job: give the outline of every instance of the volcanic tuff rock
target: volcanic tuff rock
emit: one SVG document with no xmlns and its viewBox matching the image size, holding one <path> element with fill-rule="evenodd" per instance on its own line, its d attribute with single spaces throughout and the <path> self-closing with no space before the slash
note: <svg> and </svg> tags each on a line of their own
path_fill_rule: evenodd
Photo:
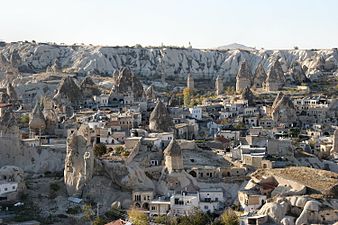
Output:
<svg viewBox="0 0 338 225">
<path fill-rule="evenodd" d="M 283 85 L 284 85 L 285 81 L 284 73 L 280 64 L 277 59 L 275 61 L 272 67 L 268 70 L 268 74 L 266 79 L 265 82 L 265 90 L 268 91 L 276 91 L 280 90 Z"/>
<path fill-rule="evenodd" d="M 84 97 L 93 97 L 95 95 L 97 96 L 101 94 L 101 93 L 98 87 L 94 82 L 91 77 L 87 76 L 82 81 L 80 85 L 80 87 Z"/>
<path fill-rule="evenodd" d="M 246 61 L 243 61 L 241 64 L 236 77 L 236 91 L 240 93 L 247 87 L 251 87 L 252 81 L 252 75 L 248 65 Z"/>
<path fill-rule="evenodd" d="M 153 85 L 151 85 L 146 89 L 145 94 L 146 98 L 149 99 L 155 99 L 156 97 L 156 95 Z"/>
<path fill-rule="evenodd" d="M 84 75 L 91 73 L 95 73 L 103 75 L 111 75 L 116 70 L 123 67 L 129 67 L 134 73 L 151 78 L 163 73 L 167 76 L 171 76 L 185 78 L 190 71 L 194 77 L 215 77 L 220 75 L 226 78 L 234 78 L 238 70 L 240 62 L 246 60 L 250 67 L 251 72 L 254 72 L 260 62 L 266 71 L 270 68 L 275 58 L 279 56 L 284 72 L 288 70 L 294 61 L 298 61 L 304 69 L 304 66 L 308 68 L 305 72 L 308 77 L 320 70 L 327 71 L 333 71 L 337 68 L 338 62 L 338 53 L 336 49 L 316 50 L 254 50 L 250 51 L 240 50 L 210 50 L 188 49 L 169 47 L 156 47 L 152 48 L 148 47 L 144 48 L 140 47 L 108 47 L 77 45 L 68 46 L 42 43 L 37 44 L 33 43 L 16 42 L 7 44 L 3 47 L 0 47 L 0 56 L 5 64 L 16 68 L 21 72 L 35 73 L 40 72 L 45 72 L 47 68 L 56 65 L 62 71 Z"/>
<path fill-rule="evenodd" d="M 255 106 L 255 102 L 254 101 L 255 97 L 253 93 L 249 87 L 246 87 L 243 91 L 241 95 L 241 96 L 243 100 L 247 100 L 248 101 L 248 105 L 251 106 Z"/>
<path fill-rule="evenodd" d="M 298 121 L 297 115 L 296 114 L 296 110 L 292 101 L 288 95 L 284 95 L 281 91 L 277 96 L 273 104 L 272 109 L 272 117 L 276 122 L 281 123 L 287 124 L 291 124 Z"/>
<path fill-rule="evenodd" d="M 168 132 L 172 130 L 173 126 L 172 118 L 171 117 L 165 105 L 159 100 L 156 105 L 154 109 L 150 115 L 149 122 L 149 129 L 154 132 Z"/>
<path fill-rule="evenodd" d="M 133 94 L 135 100 L 140 100 L 144 98 L 144 92 L 142 84 L 140 81 L 129 68 L 123 68 L 118 71 L 118 72 L 119 73 L 114 75 L 114 85 L 112 91 L 112 93 L 122 94 L 123 95 L 127 95 L 131 93 Z"/>
<path fill-rule="evenodd" d="M 304 82 L 308 82 L 309 80 L 306 76 L 304 71 L 301 66 L 298 62 L 293 62 L 290 69 L 290 73 L 295 83 L 300 84 Z"/>
<path fill-rule="evenodd" d="M 254 76 L 253 84 L 253 88 L 260 88 L 264 87 L 264 83 L 267 77 L 267 75 L 263 66 L 260 62 L 259 64 L 255 71 Z"/>
<path fill-rule="evenodd" d="M 7 84 L 7 93 L 9 97 L 10 101 L 10 102 L 14 102 L 18 100 L 17 94 L 14 88 L 10 82 Z"/>
<path fill-rule="evenodd" d="M 54 109 L 54 103 L 52 99 L 48 97 L 43 97 L 42 101 L 43 109 L 43 113 L 46 123 L 46 132 L 49 134 L 55 134 L 55 129 L 57 125 L 58 120 L 58 116 L 56 111 Z"/>
<path fill-rule="evenodd" d="M 46 122 L 43 114 L 42 109 L 40 102 L 37 102 L 32 112 L 29 123 L 29 127 L 34 130 L 42 130 L 46 128 Z"/>
<path fill-rule="evenodd" d="M 94 166 L 94 160 L 93 147 L 90 142 L 89 137 L 89 127 L 82 125 L 79 129 L 74 131 L 67 139 L 67 150 L 66 154 L 64 176 L 64 180 L 67 190 L 68 195 L 80 195 L 82 191 L 85 186 L 91 179 L 93 174 Z"/>
<path fill-rule="evenodd" d="M 56 95 L 52 98 L 55 99 L 59 104 L 62 103 L 67 103 L 69 102 L 76 105 L 82 100 L 83 96 L 82 97 L 82 92 L 79 87 L 74 80 L 75 79 L 68 76 L 67 77 L 62 79 L 58 86 Z"/>
</svg>

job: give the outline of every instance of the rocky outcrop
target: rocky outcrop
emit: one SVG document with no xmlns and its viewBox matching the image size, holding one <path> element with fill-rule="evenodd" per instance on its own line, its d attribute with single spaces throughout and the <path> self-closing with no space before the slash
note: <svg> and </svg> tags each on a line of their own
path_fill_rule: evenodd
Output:
<svg viewBox="0 0 338 225">
<path fill-rule="evenodd" d="M 41 103 L 39 102 L 37 102 L 31 114 L 29 124 L 30 129 L 31 129 L 37 132 L 45 129 L 46 127 L 46 123 L 42 110 Z"/>
<path fill-rule="evenodd" d="M 80 88 L 82 92 L 84 97 L 87 98 L 92 98 L 96 95 L 97 96 L 101 94 L 101 93 L 98 87 L 94 82 L 91 77 L 87 76 L 81 81 Z"/>
<path fill-rule="evenodd" d="M 123 68 L 118 71 L 118 74 L 114 76 L 114 85 L 112 91 L 112 93 L 120 95 L 132 95 L 133 99 L 137 101 L 142 100 L 144 97 L 144 90 L 141 82 L 140 81 L 130 69 L 126 68 Z"/>
<path fill-rule="evenodd" d="M 294 83 L 299 84 L 303 83 L 304 82 L 308 82 L 309 80 L 306 76 L 304 71 L 303 70 L 301 66 L 298 62 L 293 62 L 295 63 L 292 63 L 290 71 L 290 76 L 291 74 Z"/>
<path fill-rule="evenodd" d="M 54 108 L 54 104 L 55 105 L 52 99 L 48 97 L 44 96 L 42 100 L 43 108 L 43 115 L 45 119 L 46 124 L 46 128 L 45 130 L 47 134 L 51 134 L 49 135 L 55 134 L 55 130 L 57 126 L 58 121 L 58 117 L 57 113 Z"/>
<path fill-rule="evenodd" d="M 253 86 L 251 87 L 256 88 L 264 88 L 265 84 L 265 79 L 266 81 L 267 76 L 266 72 L 262 64 L 260 62 L 256 69 L 254 75 Z"/>
<path fill-rule="evenodd" d="M 58 86 L 57 91 L 57 92 L 53 98 L 58 104 L 67 104 L 71 103 L 73 105 L 79 105 L 83 99 L 83 95 L 81 90 L 74 80 L 74 78 L 67 76 L 68 77 L 62 79 Z"/>
<path fill-rule="evenodd" d="M 154 109 L 150 115 L 149 122 L 149 129 L 153 132 L 167 132 L 172 131 L 173 127 L 173 124 L 172 119 L 165 105 L 159 100 L 156 105 Z"/>
<path fill-rule="evenodd" d="M 252 75 L 249 67 L 246 61 L 243 61 L 240 66 L 236 77 L 236 92 L 240 93 L 247 87 L 251 87 L 252 81 Z"/>
<path fill-rule="evenodd" d="M 152 181 L 149 177 L 147 177 L 143 169 L 135 162 L 133 162 L 127 166 L 125 164 L 114 162 L 104 161 L 103 159 L 102 166 L 103 168 L 106 173 L 112 182 L 113 183 L 120 188 L 124 190 L 133 190 L 137 189 L 142 190 L 152 190 L 154 189 L 154 185 Z"/>
<path fill-rule="evenodd" d="M 148 100 L 152 100 L 156 99 L 156 95 L 153 85 L 151 85 L 146 89 L 145 94 L 145 95 Z"/>
<path fill-rule="evenodd" d="M 248 101 L 248 105 L 251 106 L 255 106 L 255 96 L 249 87 L 247 87 L 242 91 L 241 96 L 241 97 L 243 100 L 247 100 Z"/>
<path fill-rule="evenodd" d="M 298 118 L 296 114 L 296 110 L 292 101 L 288 95 L 284 95 L 281 91 L 277 96 L 274 102 L 271 111 L 272 109 L 272 119 L 278 123 L 281 123 L 287 125 L 287 126 L 292 124 L 298 122 Z"/>
<path fill-rule="evenodd" d="M 284 72 L 286 72 L 294 61 L 300 62 L 302 68 L 307 67 L 306 76 L 311 76 L 319 71 L 333 71 L 337 68 L 338 60 L 338 55 L 337 50 L 333 49 L 317 50 L 258 50 L 249 51 L 239 50 L 231 50 L 225 51 L 213 50 L 186 49 L 170 47 L 156 47 L 152 48 L 132 47 L 107 47 L 79 45 L 68 46 L 42 43 L 40 44 L 19 42 L 7 44 L 0 48 L 0 56 L 5 64 L 19 69 L 20 72 L 36 73 L 41 72 L 45 72 L 47 69 L 56 65 L 58 69 L 67 72 L 85 75 L 94 73 L 102 75 L 112 75 L 114 71 L 124 67 L 129 67 L 134 73 L 151 78 L 163 73 L 166 76 L 185 79 L 190 71 L 194 77 L 215 77 L 220 75 L 227 79 L 231 78 L 235 78 L 241 61 L 246 60 L 251 66 L 251 72 L 261 63 L 266 71 L 271 67 L 275 58 L 280 56 Z"/>
<path fill-rule="evenodd" d="M 278 199 L 273 202 L 269 202 L 263 205 L 261 209 L 259 210 L 257 214 L 260 215 L 268 215 L 269 219 L 275 222 L 277 222 L 279 223 L 286 215 L 290 207 L 289 203 L 283 199 Z"/>
<path fill-rule="evenodd" d="M 283 70 L 281 65 L 278 59 L 276 59 L 273 64 L 269 69 L 267 77 L 265 81 L 265 86 L 267 91 L 277 91 L 283 86 L 285 82 L 285 78 Z"/>
<path fill-rule="evenodd" d="M 10 82 L 7 85 L 7 94 L 11 103 L 15 103 L 18 99 L 17 94 L 14 88 Z"/>
<path fill-rule="evenodd" d="M 91 179 L 93 174 L 94 166 L 94 160 L 93 147 L 89 139 L 89 128 L 83 125 L 79 129 L 74 131 L 67 139 L 67 148 L 65 161 L 64 180 L 67 190 L 68 195 L 73 196 L 73 195 L 77 196 L 81 194 L 85 186 Z"/>
</svg>

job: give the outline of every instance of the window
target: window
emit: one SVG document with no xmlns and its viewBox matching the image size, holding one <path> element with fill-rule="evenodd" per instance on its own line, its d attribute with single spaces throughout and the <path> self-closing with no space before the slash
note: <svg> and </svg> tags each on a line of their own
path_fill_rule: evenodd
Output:
<svg viewBox="0 0 338 225">
<path fill-rule="evenodd" d="M 218 198 L 216 196 L 215 201 L 218 202 Z"/>
<path fill-rule="evenodd" d="M 15 186 L 12 186 L 12 189 L 15 190 Z"/>
<path fill-rule="evenodd" d="M 204 209 L 208 210 L 210 208 L 206 205 L 205 204 Z"/>
<path fill-rule="evenodd" d="M 157 207 L 153 206 L 152 205 L 151 210 L 156 210 L 156 208 Z"/>
</svg>

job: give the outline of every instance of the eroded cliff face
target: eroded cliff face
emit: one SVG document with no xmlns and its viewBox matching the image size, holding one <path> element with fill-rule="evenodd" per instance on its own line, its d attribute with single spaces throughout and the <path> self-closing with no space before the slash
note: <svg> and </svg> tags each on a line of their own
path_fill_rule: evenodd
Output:
<svg viewBox="0 0 338 225">
<path fill-rule="evenodd" d="M 67 190 L 68 195 L 73 196 L 80 196 L 85 186 L 91 179 L 93 174 L 94 166 L 94 161 L 93 146 L 88 139 L 89 132 L 89 128 L 83 125 L 79 129 L 74 131 L 67 139 L 67 146 L 65 162 L 64 180 Z"/>
<path fill-rule="evenodd" d="M 102 75 L 112 75 L 116 69 L 127 67 L 131 69 L 137 76 L 142 75 L 151 78 L 158 77 L 162 74 L 168 76 L 185 78 L 190 71 L 194 77 L 215 78 L 220 75 L 226 79 L 235 77 L 241 62 L 246 61 L 253 75 L 260 62 L 267 72 L 277 57 L 284 72 L 288 71 L 294 62 L 299 62 L 308 78 L 326 71 L 336 71 L 338 63 L 338 53 L 337 49 L 314 50 L 255 50 L 251 51 L 237 50 L 210 50 L 157 47 L 159 48 L 123 47 L 79 46 L 66 46 L 50 44 L 41 44 L 18 42 L 16 43 L 10 43 L 0 49 L 0 57 L 3 64 L 12 66 L 21 72 L 32 73 L 43 72 L 52 68 L 54 70 L 80 74 L 84 75 L 96 73 Z"/>
</svg>

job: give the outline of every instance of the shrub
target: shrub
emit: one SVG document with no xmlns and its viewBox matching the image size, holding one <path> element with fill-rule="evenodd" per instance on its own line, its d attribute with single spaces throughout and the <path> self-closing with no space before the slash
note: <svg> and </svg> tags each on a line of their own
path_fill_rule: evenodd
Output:
<svg viewBox="0 0 338 225">
<path fill-rule="evenodd" d="M 132 209 L 128 211 L 128 215 L 130 220 L 131 220 L 134 225 L 146 225 L 150 224 L 148 222 L 148 218 L 146 214 L 141 211 L 137 209 Z"/>
<path fill-rule="evenodd" d="M 66 213 L 74 215 L 77 214 L 81 213 L 81 207 L 79 206 L 75 206 L 73 207 L 69 207 L 66 212 Z"/>
<path fill-rule="evenodd" d="M 121 154 L 124 150 L 125 149 L 121 146 L 117 146 L 115 149 L 115 153 L 118 155 L 122 155 Z"/>
<path fill-rule="evenodd" d="M 107 148 L 106 145 L 105 145 L 101 143 L 98 144 L 97 143 L 94 147 L 94 151 L 93 149 L 95 157 L 100 157 L 106 153 L 107 152 Z"/>
<path fill-rule="evenodd" d="M 239 225 L 239 219 L 235 212 L 231 209 L 226 210 L 221 216 L 220 215 L 221 220 L 224 225 Z"/>
<path fill-rule="evenodd" d="M 94 221 L 93 220 L 93 225 L 102 225 L 106 224 L 106 221 L 101 217 L 96 217 Z"/>
</svg>

